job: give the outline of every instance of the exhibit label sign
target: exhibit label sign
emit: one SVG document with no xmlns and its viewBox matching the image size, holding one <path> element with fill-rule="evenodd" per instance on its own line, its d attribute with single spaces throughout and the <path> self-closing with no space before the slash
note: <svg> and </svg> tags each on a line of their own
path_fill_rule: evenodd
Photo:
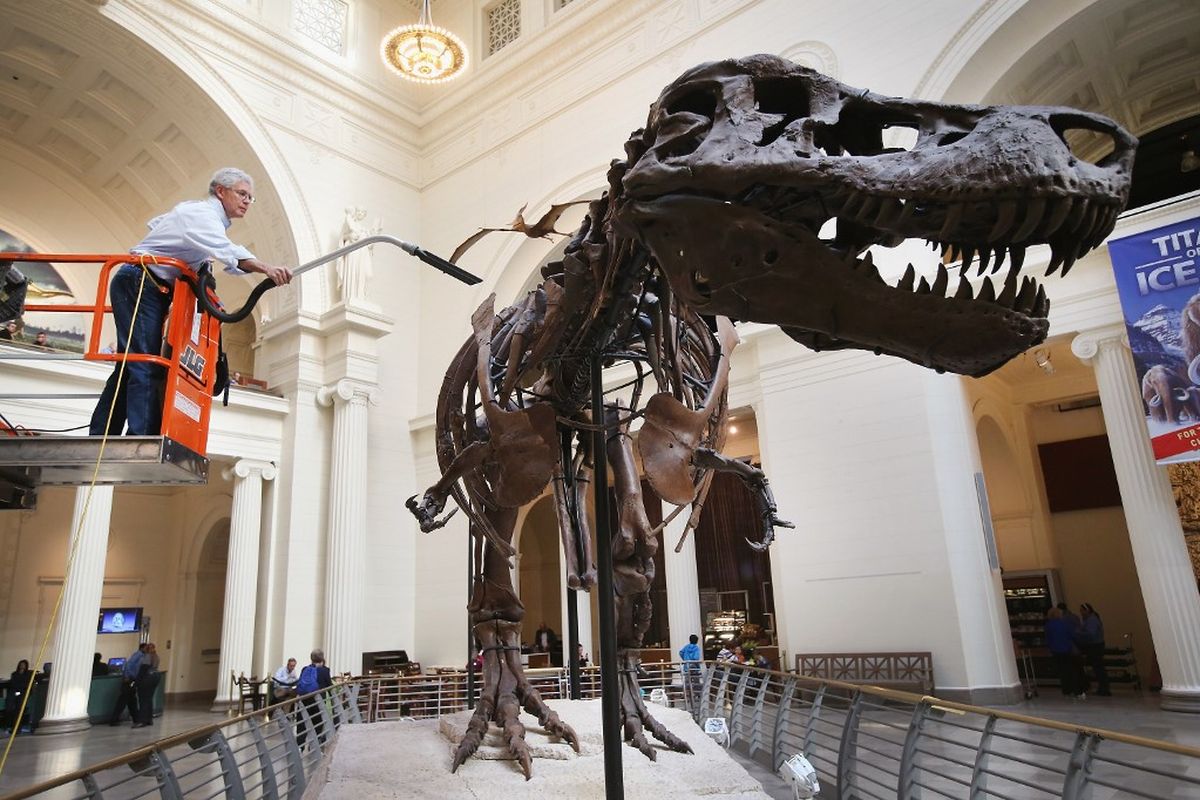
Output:
<svg viewBox="0 0 1200 800">
<path fill-rule="evenodd" d="M 1155 458 L 1160 464 L 1200 460 L 1200 217 L 1110 241 L 1108 246 L 1135 366 L 1141 385 L 1144 411 Z"/>
</svg>

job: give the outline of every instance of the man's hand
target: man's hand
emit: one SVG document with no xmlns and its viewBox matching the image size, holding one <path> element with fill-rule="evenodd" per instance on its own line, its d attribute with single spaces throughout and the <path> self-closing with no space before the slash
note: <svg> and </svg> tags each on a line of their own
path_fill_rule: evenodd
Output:
<svg viewBox="0 0 1200 800">
<path fill-rule="evenodd" d="M 278 265 L 264 265 L 263 273 L 276 284 L 279 285 L 290 283 L 292 276 L 292 272 L 289 268 Z"/>
<path fill-rule="evenodd" d="M 291 269 L 283 266 L 266 264 L 256 259 L 245 259 L 238 262 L 239 269 L 250 272 L 257 272 L 265 275 L 277 285 L 289 284 L 293 276 Z"/>
</svg>

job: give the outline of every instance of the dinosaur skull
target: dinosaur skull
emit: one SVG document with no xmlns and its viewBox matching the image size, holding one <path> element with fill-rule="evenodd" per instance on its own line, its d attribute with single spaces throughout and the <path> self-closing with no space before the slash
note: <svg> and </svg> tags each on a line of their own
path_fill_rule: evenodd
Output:
<svg viewBox="0 0 1200 800">
<path fill-rule="evenodd" d="M 651 249 L 676 292 L 700 312 L 781 325 L 794 338 L 816 349 L 851 347 L 896 355 L 927 367 L 979 376 L 1046 338 L 1049 303 L 1041 286 L 1020 272 L 1026 246 L 1048 243 L 1052 251 L 1051 272 L 1061 266 L 1065 274 L 1077 258 L 1105 239 L 1127 199 L 1136 139 L 1106 117 L 1067 108 L 950 105 L 874 95 L 771 55 L 699 65 L 669 85 L 651 109 L 647 127 L 630 139 L 617 220 Z M 911 237 L 961 256 L 963 273 L 949 297 L 950 276 L 941 264 L 931 285 L 923 277 L 915 287 L 912 266 L 895 288 L 884 283 L 866 251 L 872 245 L 894 246 Z M 1064 134 L 1077 128 L 1112 139 L 1112 153 L 1095 164 L 1074 155 Z M 978 254 L 981 273 L 1008 260 L 1009 269 L 998 290 L 985 276 L 976 297 L 964 274 Z M 910 148 L 885 146 L 888 128 L 909 128 L 917 137 Z M 826 222 L 836 217 L 836 234 L 819 235 Z"/>
</svg>

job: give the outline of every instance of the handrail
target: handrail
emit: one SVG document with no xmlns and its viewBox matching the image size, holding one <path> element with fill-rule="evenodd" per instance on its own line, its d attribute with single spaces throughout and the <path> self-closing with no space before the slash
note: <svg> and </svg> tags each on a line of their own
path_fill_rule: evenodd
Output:
<svg viewBox="0 0 1200 800">
<path fill-rule="evenodd" d="M 255 711 L 198 727 L 157 740 L 121 755 L 75 770 L 3 796 L 3 800 L 25 800 L 47 791 L 81 780 L 85 780 L 98 773 L 137 762 L 155 753 L 164 751 L 176 746 L 190 743 L 260 717 L 265 720 L 278 709 L 286 709 L 285 713 L 294 713 L 297 706 L 306 698 L 329 699 L 351 684 L 341 683 L 304 696 L 289 698 Z"/>
<path fill-rule="evenodd" d="M 699 723 L 709 716 L 724 716 L 730 723 L 731 745 L 778 768 L 788 755 L 803 749 L 815 760 L 833 799 L 857 796 L 855 786 L 897 787 L 897 797 L 910 798 L 923 781 L 949 779 L 959 786 L 947 797 L 966 796 L 966 784 L 946 775 L 951 769 L 974 768 L 970 796 L 988 779 L 1035 786 L 1055 795 L 1061 778 L 1063 797 L 1080 798 L 1089 786 L 1140 785 L 1136 781 L 1151 778 L 1191 789 L 1200 785 L 1188 763 L 1177 769 L 1114 754 L 1099 746 L 1102 741 L 1200 760 L 1200 748 L 1105 729 L 874 686 L 811 677 L 728 662 L 645 663 L 644 689 L 667 687 L 670 699 L 685 702 Z M 284 737 L 291 770 L 298 765 L 297 728 L 328 721 L 334 730 L 346 723 L 393 719 L 399 715 L 436 716 L 467 708 L 465 670 L 408 676 L 390 675 L 354 678 L 308 697 L 332 698 L 335 713 L 305 711 L 306 698 L 289 698 L 272 706 L 162 739 L 130 752 L 7 795 L 6 800 L 24 800 L 76 781 L 95 784 L 98 774 L 124 766 L 145 772 L 150 761 L 169 772 L 171 747 L 211 748 L 214 770 L 221 748 L 238 737 L 271 735 Z M 565 668 L 530 670 L 541 690 L 564 696 Z M 1037 749 L 1037 757 L 1005 752 L 1001 739 Z M 936 749 L 945 743 L 975 754 L 954 757 Z M 1030 727 L 1033 733 L 997 727 L 999 720 Z M 305 762 L 299 781 L 301 791 L 316 765 Z M 589 667 L 589 694 L 597 695 L 596 667 Z M 1033 778 L 1019 771 L 1022 765 L 1052 775 Z M 1057 739 L 1035 735 L 1037 729 L 1071 734 Z M 1002 771 L 995 762 L 1007 759 L 1012 775 Z M 277 800 L 280 794 L 263 793 L 262 797 Z M 322 738 L 319 753 L 327 752 Z"/>
</svg>

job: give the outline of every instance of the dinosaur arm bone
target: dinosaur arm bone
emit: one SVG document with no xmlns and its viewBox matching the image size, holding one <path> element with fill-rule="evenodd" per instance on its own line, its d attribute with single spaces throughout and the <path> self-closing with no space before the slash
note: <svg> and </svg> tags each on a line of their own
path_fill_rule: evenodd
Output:
<svg viewBox="0 0 1200 800">
<path fill-rule="evenodd" d="M 728 457 L 708 448 L 698 448 L 693 457 L 693 463 L 698 467 L 716 472 L 729 472 L 740 478 L 755 495 L 758 502 L 762 524 L 763 535 L 761 541 L 757 542 L 747 540 L 753 549 L 760 552 L 765 551 L 773 540 L 775 527 L 794 528 L 794 524 L 777 518 L 777 507 L 767 479 L 763 471 L 746 462 Z"/>
</svg>

